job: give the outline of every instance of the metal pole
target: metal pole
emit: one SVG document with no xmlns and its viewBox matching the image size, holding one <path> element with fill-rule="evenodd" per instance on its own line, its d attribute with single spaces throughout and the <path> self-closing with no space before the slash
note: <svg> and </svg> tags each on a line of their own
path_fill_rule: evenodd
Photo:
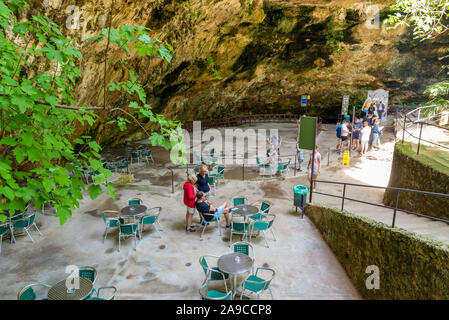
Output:
<svg viewBox="0 0 449 320">
<path fill-rule="evenodd" d="M 341 210 L 342 212 L 344 209 L 344 204 L 345 196 L 346 188 L 346 184 L 345 182 L 343 189 L 342 203 Z"/>
<path fill-rule="evenodd" d="M 396 195 L 396 199 L 394 212 L 392 225 L 393 229 L 395 225 L 396 214 L 398 206 L 399 194 L 399 190 L 397 190 Z"/>
<path fill-rule="evenodd" d="M 421 139 L 423 124 L 423 122 L 421 122 L 420 125 L 420 132 L 418 146 L 417 151 L 417 155 L 419 155 L 420 147 Z"/>
<path fill-rule="evenodd" d="M 244 163 L 243 161 L 242 170 L 242 178 L 244 182 L 245 178 L 245 174 L 244 176 L 245 172 L 244 167 Z"/>
<path fill-rule="evenodd" d="M 171 172 L 171 177 L 172 189 L 172 193 L 174 193 L 174 173 L 172 168 L 168 168 Z"/>
<path fill-rule="evenodd" d="M 330 160 L 330 147 L 328 147 L 328 161 L 327 165 L 329 166 Z"/>
<path fill-rule="evenodd" d="M 310 193 L 309 202 L 312 202 L 313 184 L 314 165 L 315 152 L 316 146 L 316 140 L 317 122 L 317 117 L 315 117 L 315 127 L 313 141 L 312 160 L 311 158 L 312 164 L 311 170 L 310 189 Z"/>
<path fill-rule="evenodd" d="M 294 176 L 296 176 L 297 166 L 297 154 L 295 157 L 295 163 L 294 172 Z"/>
<path fill-rule="evenodd" d="M 403 132 L 402 143 L 404 143 L 405 134 L 406 126 L 406 121 L 407 113 L 405 113 L 404 117 Z"/>
</svg>

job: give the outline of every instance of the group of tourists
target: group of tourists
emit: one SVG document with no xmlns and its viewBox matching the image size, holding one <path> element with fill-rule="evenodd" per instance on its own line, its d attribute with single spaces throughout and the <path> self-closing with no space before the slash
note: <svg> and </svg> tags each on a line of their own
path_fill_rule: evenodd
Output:
<svg viewBox="0 0 449 320">
<path fill-rule="evenodd" d="M 196 175 L 189 175 L 183 187 L 184 193 L 184 203 L 187 209 L 186 216 L 186 232 L 196 232 L 195 227 L 192 223 L 193 214 L 195 213 L 195 208 L 199 211 L 206 214 L 211 214 L 203 217 L 207 220 L 211 220 L 215 217 L 219 217 L 224 215 L 228 226 L 229 224 L 229 209 L 226 203 L 216 209 L 207 199 L 209 195 L 211 188 L 208 181 L 209 179 L 207 166 L 203 164 L 199 169 L 199 173 Z"/>
<path fill-rule="evenodd" d="M 358 151 L 364 156 L 369 149 L 369 148 L 378 150 L 381 145 L 380 138 L 383 134 L 379 126 L 380 122 L 375 114 L 368 113 L 361 119 L 355 117 L 353 127 L 348 120 L 344 119 L 340 122 L 337 122 L 336 133 L 338 140 L 336 148 L 336 151 L 342 153 L 345 148 L 349 150 L 351 147 L 351 135 L 352 137 L 352 150 Z"/>
</svg>

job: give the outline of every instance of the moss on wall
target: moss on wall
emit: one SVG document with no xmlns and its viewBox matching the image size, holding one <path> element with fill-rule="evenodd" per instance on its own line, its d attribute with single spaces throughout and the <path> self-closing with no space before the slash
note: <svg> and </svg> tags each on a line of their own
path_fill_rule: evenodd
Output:
<svg viewBox="0 0 449 320">
<path fill-rule="evenodd" d="M 370 219 L 356 216 L 347 212 L 342 212 L 329 208 L 312 204 L 306 207 L 306 215 L 311 219 L 342 265 L 362 297 L 369 299 L 449 299 L 449 246 L 433 240 L 427 239 L 399 228 L 393 228 Z M 367 289 L 366 280 L 372 273 L 366 273 L 366 268 L 371 265 L 379 267 L 380 289 Z"/>
<path fill-rule="evenodd" d="M 401 144 L 397 143 L 395 147 L 390 179 L 388 186 L 418 190 L 438 193 L 449 194 L 449 176 L 431 161 L 426 161 L 426 157 L 417 156 L 409 144 Z M 403 209 L 436 217 L 438 218 L 449 219 L 449 199 L 440 197 L 422 195 L 414 193 L 400 193 L 398 207 Z M 387 190 L 384 195 L 383 203 L 394 207 L 396 198 L 396 191 Z"/>
</svg>

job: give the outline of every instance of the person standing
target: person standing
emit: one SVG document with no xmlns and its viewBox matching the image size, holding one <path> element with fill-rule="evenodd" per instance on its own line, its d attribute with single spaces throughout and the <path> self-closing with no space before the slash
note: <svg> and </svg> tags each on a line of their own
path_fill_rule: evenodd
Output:
<svg viewBox="0 0 449 320">
<path fill-rule="evenodd" d="M 298 167 L 297 171 L 301 172 L 302 170 L 302 163 L 304 160 L 303 158 L 302 149 L 299 148 L 299 142 L 297 142 L 296 147 L 297 151 Z"/>
<path fill-rule="evenodd" d="M 268 143 L 272 144 L 277 153 L 278 157 L 280 156 L 280 148 L 282 143 L 282 139 L 281 136 L 276 133 L 272 135 L 267 139 L 267 140 Z"/>
<path fill-rule="evenodd" d="M 373 128 L 373 139 L 371 144 L 371 148 L 375 148 L 374 147 L 376 144 L 376 149 L 379 149 L 380 145 L 381 147 L 380 138 L 381 134 L 382 136 L 382 131 L 380 130 L 379 125 L 380 121 L 376 119 Z"/>
<path fill-rule="evenodd" d="M 353 145 L 353 149 L 351 150 L 358 150 L 360 141 L 360 132 L 363 126 L 363 125 L 358 118 L 355 118 L 354 122 L 354 126 L 352 135 Z"/>
<path fill-rule="evenodd" d="M 350 142 L 348 134 L 352 133 L 348 129 L 347 125 L 347 121 L 345 120 L 342 121 L 341 133 L 341 137 L 340 152 L 343 153 L 344 148 L 344 144 L 347 143 L 348 150 L 350 147 Z"/>
<path fill-rule="evenodd" d="M 197 177 L 194 175 L 189 175 L 187 180 L 184 184 L 183 188 L 184 192 L 184 203 L 187 209 L 186 216 L 186 232 L 194 232 L 196 231 L 192 225 L 192 219 L 195 212 L 195 202 L 197 191 L 197 189 L 195 185 L 197 181 Z"/>
<path fill-rule="evenodd" d="M 321 155 L 318 151 L 318 145 L 315 145 L 315 153 L 313 167 L 313 179 L 316 180 L 321 169 Z M 312 162 L 313 152 L 311 152 L 310 155 L 308 166 L 308 178 L 309 182 L 311 181 L 312 177 Z M 315 192 L 317 184 L 315 180 L 313 183 L 313 192 L 314 190 Z"/>
<path fill-rule="evenodd" d="M 337 153 L 340 149 L 341 141 L 341 131 L 342 125 L 340 121 L 337 122 L 336 131 L 336 135 L 338 140 L 337 145 L 335 150 Z"/>
<path fill-rule="evenodd" d="M 203 164 L 200 168 L 199 173 L 197 176 L 197 186 L 199 191 L 203 191 L 205 193 L 206 197 L 209 195 L 210 190 L 210 186 L 208 180 L 208 170 L 207 166 Z"/>
<path fill-rule="evenodd" d="M 363 127 L 361 131 L 361 147 L 362 145 L 361 154 L 363 155 L 367 152 L 371 133 L 371 127 L 369 126 L 367 121 L 366 120 L 363 124 Z"/>
</svg>

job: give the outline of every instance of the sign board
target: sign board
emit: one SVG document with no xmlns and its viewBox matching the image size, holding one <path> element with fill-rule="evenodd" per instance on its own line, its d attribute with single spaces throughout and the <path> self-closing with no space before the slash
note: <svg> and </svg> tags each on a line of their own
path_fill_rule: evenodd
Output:
<svg viewBox="0 0 449 320">
<path fill-rule="evenodd" d="M 369 90 L 367 99 L 366 99 L 362 108 L 364 112 L 368 113 L 371 107 L 372 112 L 376 115 L 378 119 L 383 120 L 387 120 L 388 103 L 389 95 L 389 91 L 382 89 L 376 90 Z"/>
<path fill-rule="evenodd" d="M 314 117 L 308 117 L 304 116 L 300 118 L 300 126 L 299 143 L 299 147 L 300 149 L 309 150 L 313 150 L 316 131 L 316 118 Z"/>
<path fill-rule="evenodd" d="M 306 95 L 302 95 L 301 98 L 301 107 L 307 107 L 307 101 L 309 97 Z"/>
<path fill-rule="evenodd" d="M 348 114 L 349 100 L 349 96 L 345 95 L 344 97 L 343 95 L 342 106 L 341 113 L 342 115 L 346 115 Z"/>
</svg>

